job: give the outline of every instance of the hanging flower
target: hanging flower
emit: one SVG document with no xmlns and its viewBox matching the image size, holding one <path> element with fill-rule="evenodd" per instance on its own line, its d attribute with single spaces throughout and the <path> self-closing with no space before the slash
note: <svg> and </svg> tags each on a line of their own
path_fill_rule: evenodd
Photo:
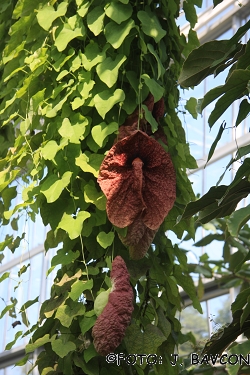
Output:
<svg viewBox="0 0 250 375">
<path fill-rule="evenodd" d="M 128 225 L 127 233 L 125 237 L 120 235 L 119 236 L 124 245 L 128 247 L 130 255 L 132 259 L 137 260 L 143 258 L 152 242 L 157 231 L 157 229 L 153 230 L 147 227 L 143 222 L 140 214 L 129 227 Z"/>
<path fill-rule="evenodd" d="M 141 220 L 147 228 L 154 230 L 158 229 L 161 224 L 173 205 L 176 197 L 176 190 L 175 171 L 170 156 L 162 147 L 158 142 L 141 131 L 136 131 L 130 136 L 124 138 L 113 146 L 104 160 L 101 166 L 98 181 L 102 190 L 107 198 L 107 214 L 110 221 L 116 226 L 122 228 L 126 227 L 132 224 L 136 218 L 140 215 Z"/>
<path fill-rule="evenodd" d="M 130 277 L 125 263 L 121 256 L 117 256 L 112 263 L 111 279 L 112 283 L 112 290 L 109 296 L 108 302 L 103 311 L 98 317 L 92 330 L 93 341 L 96 351 L 101 355 L 106 355 L 113 352 L 120 344 L 125 334 L 126 329 L 130 322 L 133 309 L 133 290 L 130 284 Z"/>
<path fill-rule="evenodd" d="M 126 236 L 119 236 L 121 240 L 129 249 L 131 258 L 140 259 L 145 255 L 159 227 L 172 207 L 176 198 L 176 179 L 173 165 L 170 156 L 157 141 L 167 144 L 166 136 L 160 126 L 156 132 L 152 133 L 151 125 L 147 123 L 143 109 L 137 108 L 126 120 L 122 126 L 120 126 L 116 144 L 111 149 L 101 165 L 98 181 L 102 190 L 107 198 L 107 214 L 110 221 L 116 226 L 121 228 L 128 227 Z M 164 102 L 163 97 L 155 104 L 153 95 L 150 93 L 143 103 L 151 113 L 157 123 L 164 114 Z"/>
</svg>

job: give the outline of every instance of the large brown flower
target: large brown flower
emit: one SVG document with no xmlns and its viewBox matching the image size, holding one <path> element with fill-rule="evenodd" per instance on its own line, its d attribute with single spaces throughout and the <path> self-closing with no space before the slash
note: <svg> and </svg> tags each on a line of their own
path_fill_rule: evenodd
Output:
<svg viewBox="0 0 250 375">
<path fill-rule="evenodd" d="M 170 156 L 157 141 L 150 137 L 142 131 L 138 130 L 129 136 L 116 143 L 111 149 L 101 165 L 98 180 L 101 188 L 107 198 L 107 214 L 110 221 L 116 226 L 122 228 L 130 225 L 139 217 L 143 224 L 148 228 L 152 230 L 158 229 L 161 224 L 173 205 L 176 197 L 176 181 L 174 168 Z"/>
<path fill-rule="evenodd" d="M 109 296 L 108 302 L 103 311 L 98 317 L 92 331 L 93 341 L 97 352 L 102 355 L 106 355 L 113 352 L 120 344 L 125 334 L 126 329 L 130 322 L 133 309 L 133 299 L 134 297 L 133 290 L 130 284 L 130 277 L 124 260 L 119 255 L 113 260 L 111 273 L 112 289 L 113 289 Z"/>
</svg>

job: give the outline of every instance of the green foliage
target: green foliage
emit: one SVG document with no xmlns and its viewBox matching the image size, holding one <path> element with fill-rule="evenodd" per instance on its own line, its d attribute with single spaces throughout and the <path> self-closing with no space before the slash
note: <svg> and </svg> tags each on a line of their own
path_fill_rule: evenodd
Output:
<svg viewBox="0 0 250 375">
<path fill-rule="evenodd" d="M 194 238 L 195 231 L 193 215 L 200 211 L 199 222 L 204 223 L 214 218 L 233 214 L 224 225 L 230 234 L 224 251 L 229 260 L 229 272 L 240 273 L 239 268 L 249 258 L 242 241 L 238 241 L 236 235 L 242 235 L 242 228 L 249 215 L 248 211 L 232 214 L 237 202 L 249 192 L 247 160 L 239 170 L 232 185 L 212 190 L 202 201 L 190 202 L 195 199 L 186 170 L 196 168 L 196 162 L 190 154 L 183 127 L 177 113 L 179 94 L 177 83 L 184 57 L 198 44 L 197 35 L 191 28 L 187 44 L 175 22 L 179 12 L 179 2 L 149 2 L 144 6 L 143 2 L 92 0 L 39 1 L 21 0 L 14 2 L 4 0 L 0 15 L 1 51 L 0 76 L 2 90 L 0 96 L 1 146 L 0 155 L 0 226 L 11 225 L 16 234 L 6 236 L 0 245 L 1 252 L 8 247 L 14 253 L 26 235 L 19 232 L 19 218 L 24 212 L 33 222 L 39 214 L 44 225 L 50 227 L 45 243 L 46 251 L 57 248 L 49 273 L 54 267 L 58 268 L 49 299 L 42 303 L 38 324 L 30 327 L 25 311 L 38 299 L 24 303 L 20 311 L 24 323 L 28 325 L 28 332 L 19 331 L 6 348 L 10 349 L 21 337 L 29 336 L 30 340 L 26 348 L 27 354 L 43 346 L 35 364 L 41 374 L 126 374 L 132 372 L 136 374 L 177 374 L 180 368 L 170 365 L 171 355 L 184 340 L 176 313 L 182 309 L 178 285 L 184 289 L 198 311 L 202 313 L 199 299 L 202 295 L 201 276 L 197 294 L 190 271 L 212 278 L 213 272 L 207 260 L 203 259 L 193 268 L 188 264 L 185 252 L 166 237 L 166 231 L 173 231 L 181 240 L 184 232 Z M 146 257 L 139 261 L 132 261 L 126 248 L 120 241 L 117 228 L 113 227 L 106 217 L 106 200 L 96 181 L 102 161 L 116 139 L 119 127 L 138 108 L 143 108 L 153 134 L 160 128 L 167 137 L 169 151 L 176 171 L 177 197 L 175 205 L 160 228 Z M 105 304 L 111 286 L 110 273 L 112 258 L 120 254 L 127 264 L 136 296 L 132 321 L 117 352 L 156 353 L 162 357 L 163 366 L 145 364 L 112 366 L 96 353 L 92 343 L 91 329 Z M 209 63 L 198 60 L 198 70 L 182 74 L 178 82 L 195 84 L 216 69 L 221 70 L 230 57 L 235 66 L 230 79 L 223 88 L 204 98 L 202 107 L 220 96 L 223 102 L 231 103 L 235 95 L 245 95 L 247 89 L 248 69 L 244 59 L 249 53 L 249 46 L 241 47 L 239 41 L 242 29 L 230 45 L 230 53 L 226 42 L 219 44 Z M 165 116 L 158 123 L 143 103 L 150 92 L 158 102 L 164 96 Z M 201 2 L 188 0 L 183 5 L 187 18 L 193 28 L 197 19 L 194 5 L 201 6 Z M 17 300 L 13 299 L 1 312 L 1 317 L 8 313 L 14 317 Z M 185 107 L 195 118 L 198 102 L 192 98 Z M 249 106 L 243 101 L 236 123 L 240 123 L 249 110 Z M 228 254 L 226 246 L 230 244 L 238 248 L 235 256 Z M 225 104 L 210 120 L 210 126 L 223 112 Z M 248 306 L 239 319 L 239 324 L 245 325 Z M 220 131 L 212 148 L 211 156 L 221 135 Z M 19 193 L 23 200 L 15 204 L 14 199 Z M 3 283 L 10 275 L 5 273 L 0 279 Z M 245 78 L 235 87 L 235 79 L 240 78 Z M 202 47 L 206 53 L 212 45 Z M 20 277 L 26 268 L 20 268 Z M 28 357 L 19 363 L 25 364 Z"/>
<path fill-rule="evenodd" d="M 213 109 L 208 119 L 209 126 L 212 127 L 220 118 L 230 105 L 239 99 L 249 96 L 249 81 L 250 77 L 249 72 L 250 42 L 244 44 L 240 42 L 241 38 L 245 35 L 250 28 L 250 20 L 236 32 L 236 34 L 229 40 L 211 41 L 193 50 L 185 61 L 179 79 L 179 83 L 184 87 L 196 86 L 207 77 L 212 74 L 216 76 L 226 68 L 231 67 L 225 80 L 225 84 L 214 88 L 205 94 L 204 98 L 200 100 L 197 107 L 200 112 L 212 102 L 217 100 Z M 235 124 L 236 127 L 249 115 L 250 107 L 247 98 L 241 100 Z M 222 127 L 221 127 L 215 140 L 211 147 L 208 160 L 212 157 L 216 146 L 222 134 Z"/>
<path fill-rule="evenodd" d="M 204 224 L 210 221 L 215 218 L 221 218 L 229 215 L 233 213 L 237 205 L 243 198 L 247 197 L 250 192 L 250 185 L 249 181 L 245 178 L 245 174 L 248 173 L 245 166 L 244 170 L 247 173 L 242 174 L 240 169 L 245 165 L 243 164 L 239 169 L 237 173 L 233 182 L 229 186 L 223 185 L 212 187 L 211 186 L 210 190 L 199 199 L 194 202 L 188 204 L 182 217 L 184 219 L 192 217 L 195 214 L 199 212 L 199 217 L 198 215 L 197 221 Z M 249 159 L 245 159 L 246 165 L 248 165 L 247 160 Z M 243 225 L 247 220 L 244 223 L 244 216 L 243 219 Z M 240 222 L 238 224 L 240 227 Z M 244 212 L 246 213 L 246 209 Z"/>
</svg>

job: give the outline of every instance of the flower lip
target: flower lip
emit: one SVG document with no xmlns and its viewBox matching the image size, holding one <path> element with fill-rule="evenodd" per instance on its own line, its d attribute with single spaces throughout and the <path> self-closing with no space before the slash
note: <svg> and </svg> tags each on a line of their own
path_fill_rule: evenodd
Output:
<svg viewBox="0 0 250 375">
<path fill-rule="evenodd" d="M 131 224 L 139 214 L 143 212 L 143 216 L 142 220 L 147 227 L 153 230 L 158 228 L 173 205 L 176 197 L 175 186 L 175 171 L 170 156 L 157 141 L 143 132 L 138 130 L 131 135 L 117 142 L 111 149 L 101 165 L 98 182 L 107 199 L 107 213 L 110 221 L 116 226 L 122 228 Z"/>
</svg>

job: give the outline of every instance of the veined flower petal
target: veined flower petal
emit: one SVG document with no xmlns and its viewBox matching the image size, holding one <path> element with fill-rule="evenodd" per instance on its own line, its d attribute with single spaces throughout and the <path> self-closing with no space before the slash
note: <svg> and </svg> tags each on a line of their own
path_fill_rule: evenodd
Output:
<svg viewBox="0 0 250 375">
<path fill-rule="evenodd" d="M 142 215 L 142 221 L 147 227 L 153 230 L 157 229 L 161 224 L 173 205 L 176 197 L 175 191 L 176 187 L 175 172 L 170 156 L 157 141 L 143 132 L 139 130 L 129 136 L 116 143 L 111 149 L 101 165 L 98 180 L 100 186 L 107 198 L 107 212 L 109 220 L 115 225 L 122 228 L 130 225 L 140 213 Z"/>
</svg>

